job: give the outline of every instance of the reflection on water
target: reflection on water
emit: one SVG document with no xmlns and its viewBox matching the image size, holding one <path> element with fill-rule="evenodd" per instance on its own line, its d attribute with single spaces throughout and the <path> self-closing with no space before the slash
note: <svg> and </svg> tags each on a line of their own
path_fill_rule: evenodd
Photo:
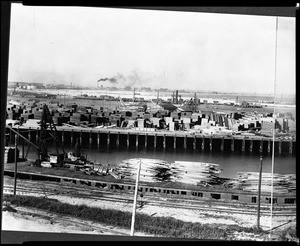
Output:
<svg viewBox="0 0 300 246">
<path fill-rule="evenodd" d="M 83 150 L 83 154 L 87 155 L 88 159 L 94 162 L 117 164 L 126 159 L 135 158 L 140 158 L 161 159 L 169 162 L 180 161 L 206 162 L 219 164 L 222 171 L 220 175 L 221 177 L 230 178 L 235 178 L 238 171 L 239 172 L 259 172 L 260 160 L 260 155 L 255 153 L 244 153 L 236 152 L 232 153 L 220 152 L 216 153 L 212 152 L 203 152 L 201 151 L 197 152 L 186 150 L 167 151 L 143 150 L 109 150 L 105 148 L 101 149 L 91 149 L 87 148 Z M 281 155 L 279 156 L 275 156 L 274 169 L 274 173 L 287 174 L 296 174 L 296 160 L 295 156 L 285 155 Z M 272 164 L 272 160 L 271 155 L 265 154 L 263 157 L 263 172 L 271 172 Z M 36 152 L 32 149 L 28 155 L 28 159 L 36 159 Z M 55 153 L 54 148 L 50 146 L 49 153 Z M 66 152 L 75 150 L 70 148 L 69 148 L 65 148 Z M 21 157 L 21 150 L 20 155 Z"/>
</svg>

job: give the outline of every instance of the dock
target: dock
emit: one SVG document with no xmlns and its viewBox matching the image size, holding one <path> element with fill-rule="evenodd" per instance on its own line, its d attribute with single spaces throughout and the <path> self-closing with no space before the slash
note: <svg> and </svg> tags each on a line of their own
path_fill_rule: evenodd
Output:
<svg viewBox="0 0 300 246">
<path fill-rule="evenodd" d="M 237 151 L 255 153 L 272 153 L 273 139 L 270 137 L 251 135 L 247 136 L 243 135 L 231 135 L 217 134 L 207 135 L 199 133 L 195 133 L 186 131 L 178 131 L 156 130 L 145 128 L 141 129 L 137 128 L 130 128 L 132 129 L 118 127 L 110 128 L 94 128 L 78 127 L 56 126 L 58 137 L 64 146 L 69 146 L 74 147 L 77 141 L 83 146 L 93 148 L 116 148 L 139 149 L 176 150 L 181 149 L 199 151 L 211 151 L 232 152 Z M 296 139 L 286 139 L 276 137 L 274 143 L 274 149 L 276 154 L 288 153 L 292 155 L 296 153 Z M 40 131 L 39 127 L 33 127 L 15 126 L 12 128 L 34 143 L 37 143 Z M 14 141 L 14 133 L 8 129 L 8 141 L 12 144 Z"/>
</svg>

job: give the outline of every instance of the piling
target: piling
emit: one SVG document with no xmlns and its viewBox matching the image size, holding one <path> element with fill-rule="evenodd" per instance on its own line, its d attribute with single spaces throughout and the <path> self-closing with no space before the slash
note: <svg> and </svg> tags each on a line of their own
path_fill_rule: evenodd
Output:
<svg viewBox="0 0 300 246">
<path fill-rule="evenodd" d="M 92 144 L 92 133 L 93 132 L 89 131 L 89 145 L 91 148 Z"/>
<path fill-rule="evenodd" d="M 261 138 L 260 142 L 260 146 L 259 151 L 261 154 L 263 151 L 263 140 Z"/>
<path fill-rule="evenodd" d="M 174 150 L 176 150 L 176 135 L 174 135 L 174 143 L 173 141 L 174 146 Z"/>
<path fill-rule="evenodd" d="M 202 140 L 201 146 L 202 150 L 204 150 L 205 144 L 205 137 L 203 135 Z"/>
<path fill-rule="evenodd" d="M 231 151 L 234 152 L 234 138 L 231 138 Z"/>
<path fill-rule="evenodd" d="M 73 136 L 73 128 L 71 131 L 71 146 L 73 146 L 74 139 Z"/>
<path fill-rule="evenodd" d="M 9 138 L 10 144 L 12 144 L 12 131 L 10 129 L 9 134 L 10 135 Z"/>
<path fill-rule="evenodd" d="M 147 143 L 148 137 L 148 133 L 146 133 L 145 138 L 145 149 L 147 149 Z"/>
<path fill-rule="evenodd" d="M 157 144 L 157 134 L 155 134 L 154 137 L 154 147 L 156 150 Z"/>
<path fill-rule="evenodd" d="M 242 152 L 245 152 L 245 144 L 246 140 L 245 142 L 245 137 L 243 137 L 242 142 Z"/>
<path fill-rule="evenodd" d="M 281 154 L 282 150 L 282 140 L 280 140 L 279 143 L 278 153 Z"/>
<path fill-rule="evenodd" d="M 80 139 L 80 144 L 82 147 L 82 129 L 80 132 L 80 136 L 79 141 Z"/>
<path fill-rule="evenodd" d="M 136 133 L 136 149 L 138 149 L 138 143 L 139 145 L 138 138 L 138 133 Z"/>
<path fill-rule="evenodd" d="M 129 131 L 127 134 L 127 150 L 129 147 Z"/>
<path fill-rule="evenodd" d="M 39 134 L 38 136 L 39 130 L 36 130 L 35 139 L 37 144 L 38 140 Z"/>
<path fill-rule="evenodd" d="M 28 136 L 29 141 L 32 141 L 31 136 L 31 127 L 29 127 Z"/>
<path fill-rule="evenodd" d="M 119 143 L 120 139 L 119 141 L 120 135 L 120 134 L 118 131 L 116 141 L 116 147 L 119 148 Z"/>
<path fill-rule="evenodd" d="M 292 154 L 293 150 L 293 141 L 290 141 L 289 146 L 289 153 Z"/>
<path fill-rule="evenodd" d="M 224 151 L 224 137 L 221 138 L 221 143 L 220 147 L 221 151 Z"/>
<path fill-rule="evenodd" d="M 98 132 L 97 135 L 97 148 L 100 148 L 100 132 Z"/>
<path fill-rule="evenodd" d="M 213 140 L 212 135 L 210 138 L 210 151 L 212 151 L 213 146 L 213 142 L 212 144 Z"/>
<path fill-rule="evenodd" d="M 193 149 L 196 150 L 196 136 L 194 136 L 193 141 Z"/>
<path fill-rule="evenodd" d="M 110 132 L 108 132 L 107 135 L 107 147 L 109 147 L 110 143 Z"/>
<path fill-rule="evenodd" d="M 253 150 L 253 139 L 250 139 L 250 152 L 254 151 Z"/>
<path fill-rule="evenodd" d="M 163 140 L 163 148 L 166 149 L 166 135 L 164 133 Z"/>
<path fill-rule="evenodd" d="M 267 152 L 270 153 L 271 151 L 271 142 L 269 138 L 268 143 L 268 147 Z"/>
<path fill-rule="evenodd" d="M 64 146 L 64 129 L 62 132 L 62 143 Z"/>
<path fill-rule="evenodd" d="M 184 149 L 187 149 L 187 136 L 185 134 L 184 139 Z"/>
</svg>

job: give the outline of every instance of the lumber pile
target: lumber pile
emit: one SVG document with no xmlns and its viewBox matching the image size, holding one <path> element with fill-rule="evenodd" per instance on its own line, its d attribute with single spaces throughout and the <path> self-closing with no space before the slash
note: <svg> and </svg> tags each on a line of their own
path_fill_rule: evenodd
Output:
<svg viewBox="0 0 300 246">
<path fill-rule="evenodd" d="M 221 171 L 218 164 L 199 162 L 177 161 L 175 161 L 173 165 L 176 166 L 179 171 L 177 175 L 178 179 L 177 182 L 188 184 L 201 185 L 205 186 L 215 184 L 219 184 L 220 180 L 219 175 Z"/>
<path fill-rule="evenodd" d="M 259 183 L 259 172 L 237 172 L 237 179 L 229 181 L 224 184 L 227 188 L 241 189 L 241 190 L 257 192 Z M 278 193 L 282 193 L 291 192 L 296 190 L 296 174 L 281 174 L 273 173 L 273 192 Z M 261 186 L 261 192 L 271 192 L 272 188 L 272 173 L 262 173 Z"/>
<path fill-rule="evenodd" d="M 219 165 L 210 163 L 197 162 L 177 161 L 170 163 L 162 160 L 156 159 L 144 159 L 146 158 L 138 159 L 133 159 L 123 160 L 117 168 L 119 174 L 125 179 L 130 180 L 136 180 L 137 166 L 140 160 L 141 161 L 140 178 L 140 182 L 178 182 L 186 184 L 198 185 L 202 185 L 206 186 L 212 184 L 216 184 L 220 182 L 219 175 L 220 172 Z"/>
</svg>

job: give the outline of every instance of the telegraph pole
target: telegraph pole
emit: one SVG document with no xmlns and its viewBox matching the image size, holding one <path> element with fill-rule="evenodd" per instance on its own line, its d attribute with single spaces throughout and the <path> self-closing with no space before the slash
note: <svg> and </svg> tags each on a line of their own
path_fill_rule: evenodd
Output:
<svg viewBox="0 0 300 246">
<path fill-rule="evenodd" d="M 257 229 L 261 228 L 260 227 L 260 208 L 261 188 L 262 171 L 262 155 L 260 158 L 260 168 L 259 177 L 258 190 L 258 194 L 257 209 Z"/>
<path fill-rule="evenodd" d="M 134 226 L 135 222 L 136 206 L 137 201 L 138 187 L 139 180 L 141 165 L 141 160 L 139 160 L 139 163 L 137 172 L 135 188 L 134 201 L 133 205 L 133 209 L 131 225 L 131 229 L 130 236 L 134 236 Z"/>
</svg>

